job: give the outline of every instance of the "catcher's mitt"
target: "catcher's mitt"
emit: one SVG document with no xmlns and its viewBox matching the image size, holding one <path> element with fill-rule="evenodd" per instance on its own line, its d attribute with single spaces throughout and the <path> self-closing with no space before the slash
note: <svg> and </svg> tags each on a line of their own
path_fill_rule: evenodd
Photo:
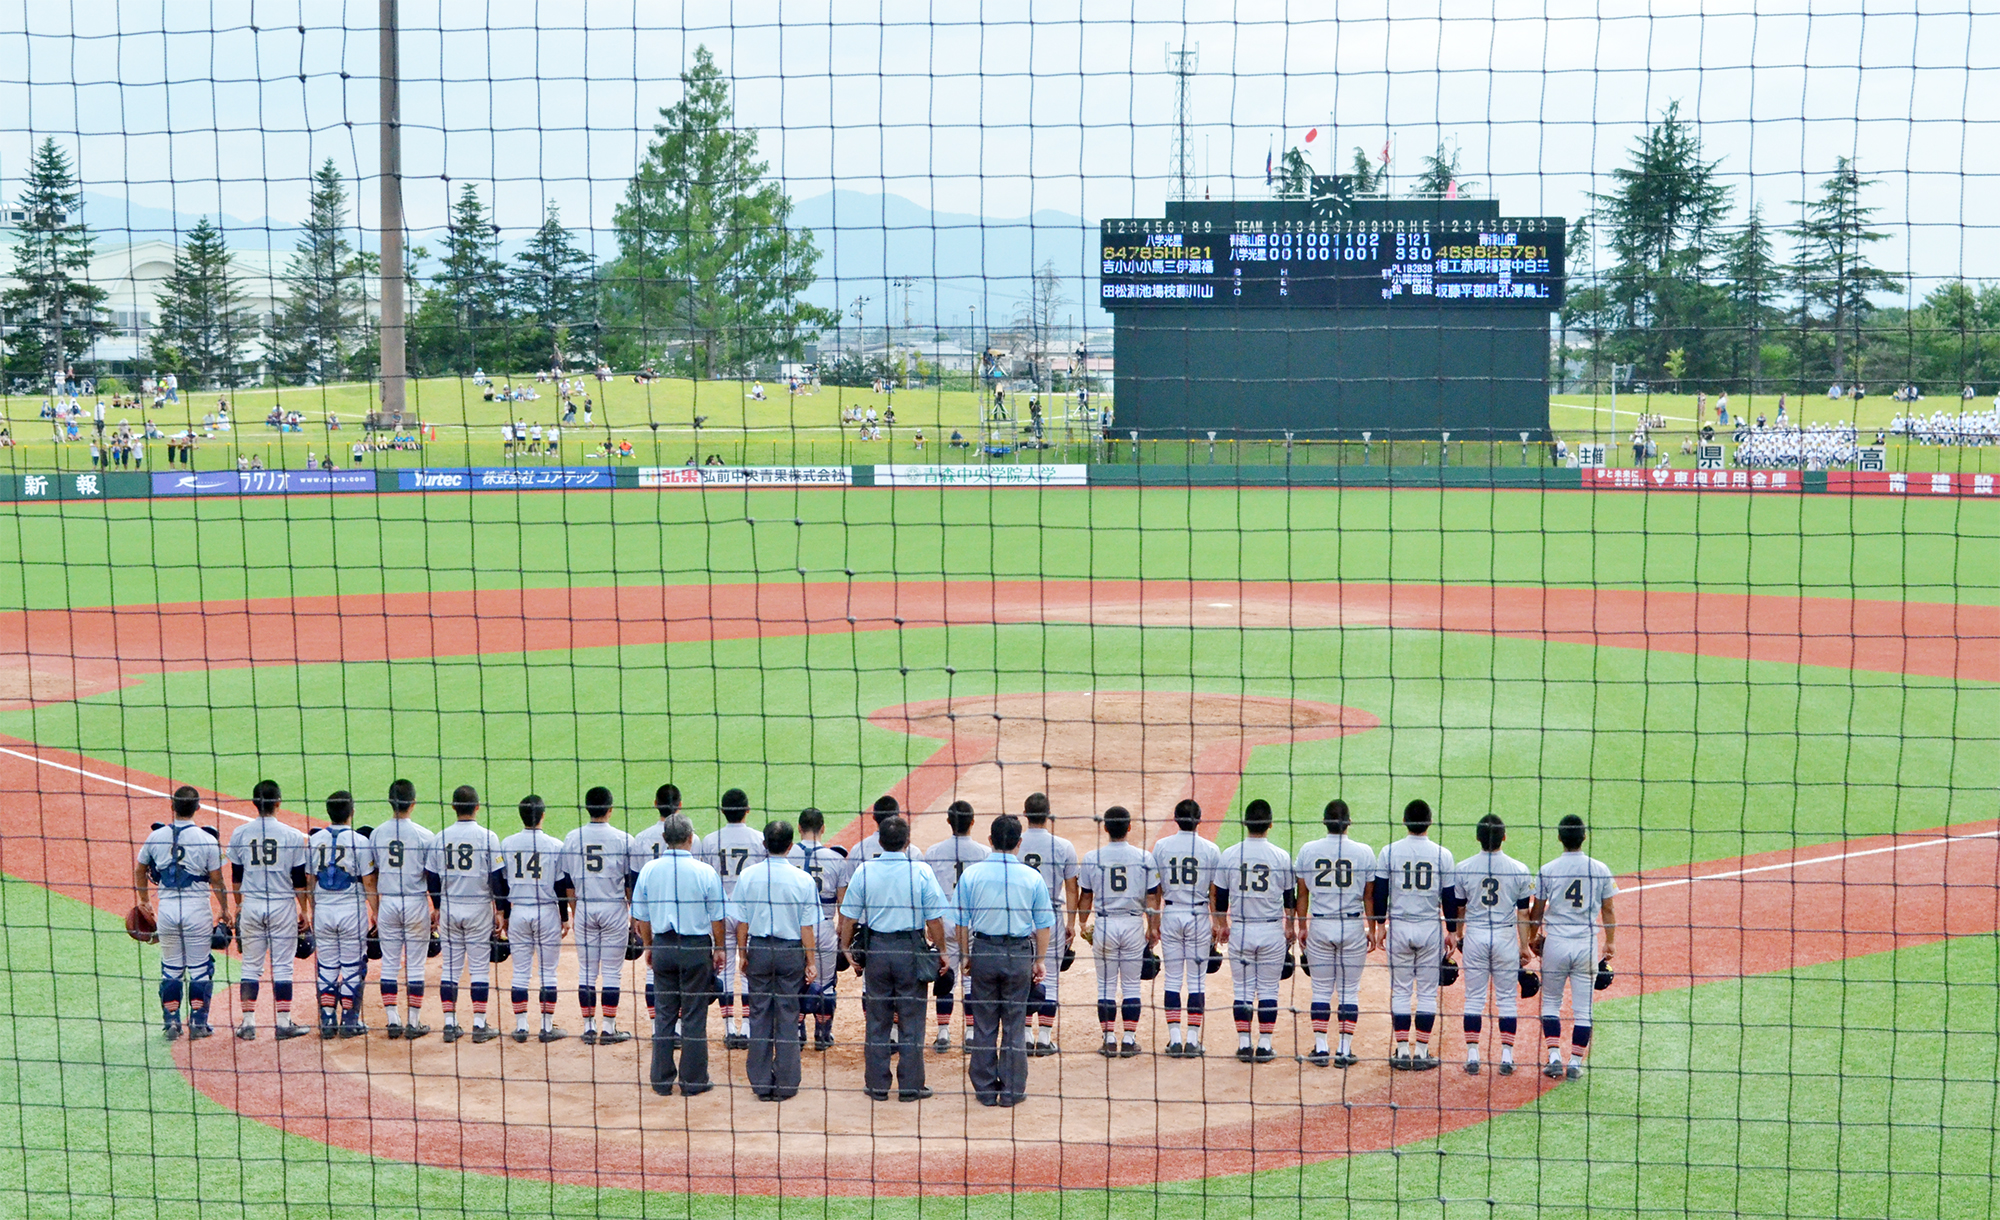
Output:
<svg viewBox="0 0 2000 1220">
<path fill-rule="evenodd" d="M 127 912 L 124 922 L 127 934 L 133 939 L 141 943 L 155 943 L 157 939 L 157 925 L 153 917 L 136 905 Z"/>
</svg>

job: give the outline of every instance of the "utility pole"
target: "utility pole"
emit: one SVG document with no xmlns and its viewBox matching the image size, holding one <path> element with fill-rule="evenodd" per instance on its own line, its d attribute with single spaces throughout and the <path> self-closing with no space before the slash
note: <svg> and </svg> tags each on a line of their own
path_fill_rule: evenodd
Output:
<svg viewBox="0 0 2000 1220">
<path fill-rule="evenodd" d="M 912 325 L 911 312 L 911 292 L 916 284 L 915 277 L 904 276 L 895 278 L 892 282 L 893 286 L 900 289 L 902 293 L 904 343 L 908 342 Z M 906 355 L 903 360 L 905 387 L 908 388 L 909 370 Z"/>
<path fill-rule="evenodd" d="M 1191 79 L 1197 67 L 1199 44 L 1190 49 L 1185 44 L 1177 51 L 1170 44 L 1166 49 L 1167 66 L 1176 78 L 1176 113 L 1170 167 L 1170 197 L 1179 200 L 1194 199 L 1194 170 L 1189 130 L 1191 123 Z"/>
<path fill-rule="evenodd" d="M 379 349 L 381 356 L 381 412 L 392 424 L 399 423 L 406 409 L 406 340 L 403 219 L 401 180 L 398 33 L 398 0 L 380 0 L 379 19 L 380 257 Z"/>
</svg>

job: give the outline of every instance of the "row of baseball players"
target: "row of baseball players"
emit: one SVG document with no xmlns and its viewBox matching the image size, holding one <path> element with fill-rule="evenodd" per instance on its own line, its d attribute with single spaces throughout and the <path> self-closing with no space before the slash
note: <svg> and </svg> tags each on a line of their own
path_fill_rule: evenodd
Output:
<svg viewBox="0 0 2000 1220">
<path fill-rule="evenodd" d="M 1028 797 L 1019 858 L 1045 880 L 1065 934 L 1050 938 L 1044 978 L 1031 999 L 1031 1054 L 1054 1054 L 1060 977 L 1080 930 L 1096 954 L 1102 1054 L 1136 1055 L 1142 980 L 1162 970 L 1169 1057 L 1201 1057 L 1206 978 L 1229 946 L 1240 1060 L 1272 1060 L 1280 981 L 1289 976 L 1296 946 L 1312 979 L 1313 1065 L 1350 1066 L 1361 972 L 1368 951 L 1388 949 L 1397 1068 L 1428 1069 L 1441 971 L 1452 952 L 1465 958 L 1467 1071 L 1478 1072 L 1480 1035 L 1488 999 L 1497 1007 L 1502 1073 L 1511 1073 L 1518 1004 L 1530 957 L 1542 958 L 1543 1027 L 1552 1076 L 1578 1075 L 1589 1044 L 1592 984 L 1608 981 L 1616 930 L 1610 869 L 1582 853 L 1582 820 L 1567 816 L 1557 830 L 1566 851 L 1535 875 L 1503 852 L 1505 827 L 1491 814 L 1477 828 L 1483 850 L 1462 863 L 1429 838 L 1430 808 L 1418 800 L 1404 810 L 1406 837 L 1377 853 L 1350 836 L 1346 802 L 1330 801 L 1323 815 L 1327 835 L 1290 854 L 1270 843 L 1271 807 L 1259 799 L 1245 807 L 1245 839 L 1225 851 L 1200 834 L 1201 807 L 1186 799 L 1173 811 L 1177 829 L 1147 851 L 1129 842 L 1129 819 L 1105 822 L 1108 844 L 1083 856 L 1053 831 L 1046 795 Z M 257 816 L 230 837 L 227 883 L 215 840 L 183 838 L 200 803 L 191 788 L 175 794 L 176 821 L 149 836 L 134 877 L 140 908 L 150 911 L 146 883 L 160 886 L 161 996 L 167 1036 L 178 1036 L 183 987 L 195 1036 L 205 1035 L 212 942 L 227 944 L 209 904 L 216 897 L 225 931 L 233 897 L 243 961 L 240 1038 L 253 1038 L 260 982 L 270 969 L 280 1038 L 307 1032 L 290 1020 L 291 960 L 316 948 L 322 1036 L 365 1034 L 357 1012 L 368 957 L 382 956 L 381 994 L 392 1037 L 423 1037 L 424 957 L 442 953 L 445 1038 L 458 1038 L 458 980 L 469 972 L 476 1042 L 499 1036 L 484 1020 L 494 951 L 514 952 L 515 1040 L 528 1039 L 529 983 L 539 971 L 542 1041 L 568 1036 L 554 1026 L 556 948 L 574 927 L 586 1043 L 621 1043 L 633 1035 L 617 1028 L 623 963 L 635 955 L 629 896 L 638 871 L 662 850 L 658 824 L 633 836 L 608 823 L 614 801 L 603 787 L 585 794 L 586 823 L 560 842 L 539 829 L 545 808 L 538 797 L 520 802 L 522 829 L 503 840 L 478 822 L 478 796 L 468 785 L 453 793 L 454 823 L 436 834 L 411 820 L 415 788 L 401 779 L 389 788 L 390 820 L 375 829 L 352 827 L 353 799 L 343 792 L 327 800 L 328 825 L 307 836 L 277 819 L 278 787 L 266 780 L 252 792 Z M 875 834 L 851 852 L 820 842 L 824 817 L 805 810 L 791 859 L 814 878 L 828 927 L 856 867 L 881 853 Z M 702 840 L 696 854 L 719 872 L 725 890 L 764 853 L 744 793 L 733 789 L 722 798 L 723 826 Z M 975 813 L 961 800 L 946 814 L 952 834 L 924 854 L 949 899 L 965 869 L 988 850 L 970 836 Z M 740 918 L 730 918 L 721 987 L 725 1047 L 748 1044 L 747 1001 L 738 1016 Z M 816 1018 L 815 1047 L 830 1046 L 836 979 L 834 937 L 825 933 L 804 1011 Z M 948 980 L 937 992 L 937 1049 L 948 1049 L 955 1000 Z M 1562 1067 L 1559 1012 L 1566 983 L 1572 1006 L 1571 1063 Z M 678 788 L 663 784 L 654 797 L 662 823 L 681 808 Z M 877 823 L 898 809 L 887 797 L 875 805 Z M 1338 1050 L 1328 1047 L 1328 1029 L 1338 1016 Z"/>
</svg>

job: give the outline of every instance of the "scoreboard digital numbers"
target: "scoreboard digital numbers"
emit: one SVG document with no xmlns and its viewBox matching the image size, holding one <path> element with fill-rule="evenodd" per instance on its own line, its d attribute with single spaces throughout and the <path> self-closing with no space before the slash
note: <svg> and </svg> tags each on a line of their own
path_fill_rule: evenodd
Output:
<svg viewBox="0 0 2000 1220">
<path fill-rule="evenodd" d="M 1563 304 L 1565 222 L 1558 217 L 1435 221 L 1238 221 L 1233 224 L 1196 220 L 1108 219 L 1101 222 L 1100 300 L 1106 310 L 1147 307 L 1213 308 L 1506 307 L 1552 310 Z"/>
</svg>

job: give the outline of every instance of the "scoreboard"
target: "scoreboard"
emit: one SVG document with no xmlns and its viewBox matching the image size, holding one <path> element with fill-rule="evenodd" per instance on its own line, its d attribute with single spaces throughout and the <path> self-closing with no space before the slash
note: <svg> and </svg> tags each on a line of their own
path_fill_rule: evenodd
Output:
<svg viewBox="0 0 2000 1220">
<path fill-rule="evenodd" d="M 1100 302 L 1108 311 L 1139 308 L 1332 309 L 1369 307 L 1454 309 L 1504 307 L 1550 311 L 1563 304 L 1565 222 L 1559 218 L 1483 218 L 1422 221 L 1189 219 L 1107 219 L 1100 222 Z"/>
</svg>

